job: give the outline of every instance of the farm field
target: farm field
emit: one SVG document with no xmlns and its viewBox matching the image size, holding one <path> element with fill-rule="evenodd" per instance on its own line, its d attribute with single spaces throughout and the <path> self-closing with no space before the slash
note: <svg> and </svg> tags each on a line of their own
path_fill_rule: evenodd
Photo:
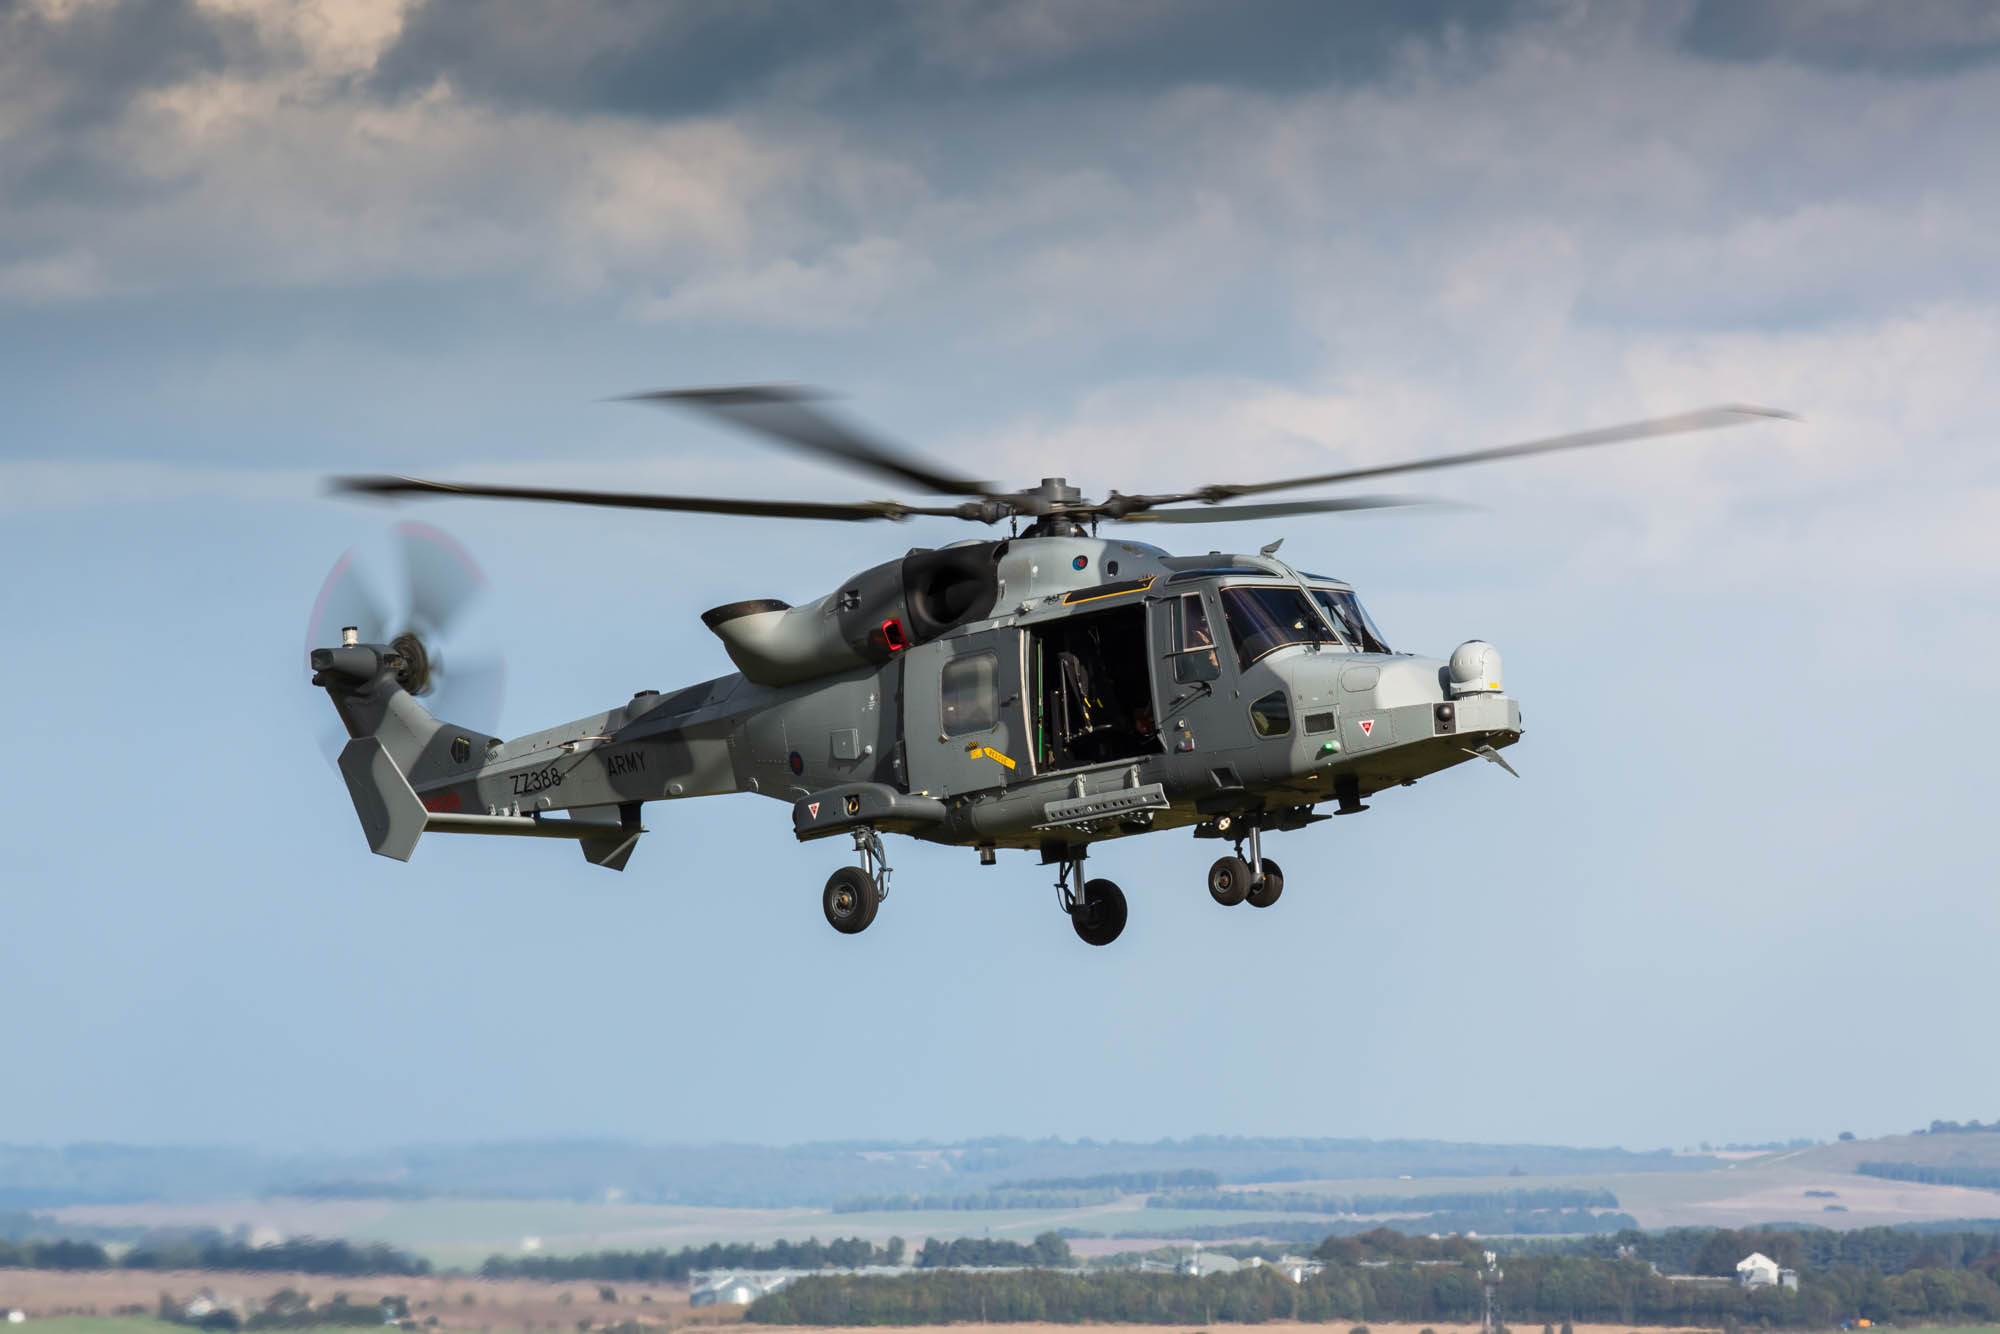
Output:
<svg viewBox="0 0 2000 1334">
<path fill-rule="evenodd" d="M 21 1326 L 0 1326 L 14 1334 L 177 1334 L 185 1328 L 147 1317 L 110 1314 L 129 1307 L 155 1308 L 163 1292 L 184 1300 L 206 1291 L 223 1301 L 258 1310 L 272 1295 L 289 1288 L 323 1304 L 339 1293 L 354 1305 L 369 1305 L 391 1296 L 406 1299 L 417 1323 L 458 1334 L 512 1334 L 552 1330 L 575 1331 L 582 1320 L 598 1327 L 622 1323 L 681 1324 L 736 1320 L 741 1310 L 690 1309 L 686 1283 L 552 1283 L 460 1277 L 336 1277 L 304 1274 L 191 1271 L 65 1271 L 0 1269 L 0 1310 L 20 1308 L 31 1318 Z"/>
<path fill-rule="evenodd" d="M 1332 1215 L 1205 1208 L 1149 1209 L 1143 1192 L 1077 1207 L 988 1210 L 905 1210 L 841 1213 L 818 1207 L 752 1208 L 533 1198 L 307 1199 L 280 1197 L 205 1202 L 74 1205 L 47 1211 L 58 1221 L 99 1225 L 273 1229 L 282 1235 L 384 1242 L 421 1255 L 440 1268 L 476 1269 L 488 1256 L 679 1248 L 709 1244 L 858 1237 L 880 1244 L 899 1236 L 913 1249 L 926 1238 L 984 1237 L 1022 1242 L 1049 1230 L 1097 1235 L 1075 1239 L 1076 1249 L 1089 1255 L 1142 1247 L 1139 1238 L 1191 1240 L 1209 1228 L 1247 1229 L 1261 1223 L 1333 1227 Z M 1432 1209 L 1415 1196 L 1553 1189 L 1608 1191 L 1641 1227 L 1743 1227 L 1771 1223 L 1814 1224 L 1838 1228 L 2000 1218 L 2000 1191 L 1889 1180 L 1856 1173 L 1867 1161 L 2000 1168 L 2000 1134 L 1899 1135 L 1780 1151 L 1706 1153 L 1678 1170 L 1643 1168 L 1598 1173 L 1328 1178 L 1231 1184 L 1226 1190 L 1408 1198 L 1409 1210 L 1371 1215 L 1383 1221 Z M 1480 1161 L 1505 1169 L 1510 1155 L 1488 1152 Z M 1522 1164 L 1547 1163 L 1550 1155 L 1523 1149 Z M 939 1179 L 941 1193 L 951 1194 L 952 1181 Z"/>
</svg>

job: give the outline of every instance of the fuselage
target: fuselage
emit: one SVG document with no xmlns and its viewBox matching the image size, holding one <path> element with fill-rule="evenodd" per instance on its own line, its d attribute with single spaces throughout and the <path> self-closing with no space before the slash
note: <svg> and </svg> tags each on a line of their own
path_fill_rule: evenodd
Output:
<svg viewBox="0 0 2000 1334">
<path fill-rule="evenodd" d="M 1175 556 L 1143 543 L 1085 537 L 1034 537 L 958 544 L 867 570 L 815 603 L 795 608 L 774 600 L 729 604 L 705 617 L 744 670 L 664 695 L 645 691 L 613 710 L 509 741 L 459 748 L 466 760 L 411 779 L 427 810 L 505 815 L 565 810 L 601 818 L 644 802 L 732 792 L 753 792 L 792 803 L 799 838 L 837 834 L 862 823 L 942 843 L 1061 850 L 1138 832 L 1257 816 L 1268 829 L 1306 823 L 1323 802 L 1354 810 L 1364 797 L 1507 746 L 1520 736 L 1520 708 L 1503 693 L 1496 653 L 1474 642 L 1447 661 L 1390 651 L 1345 582 L 1297 572 L 1268 556 Z"/>
</svg>

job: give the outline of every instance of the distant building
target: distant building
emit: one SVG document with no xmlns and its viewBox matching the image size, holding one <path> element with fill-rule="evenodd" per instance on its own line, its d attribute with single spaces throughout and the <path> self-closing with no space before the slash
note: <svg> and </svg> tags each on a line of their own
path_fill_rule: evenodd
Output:
<svg viewBox="0 0 2000 1334">
<path fill-rule="evenodd" d="M 747 1273 L 728 1271 L 691 1274 L 690 1305 L 698 1307 L 720 1305 L 747 1305 L 791 1282 L 799 1274 L 791 1271 L 776 1271 Z"/>
<path fill-rule="evenodd" d="M 1776 1286 L 1796 1290 L 1798 1282 L 1796 1270 L 1782 1268 L 1773 1260 L 1760 1253 L 1754 1252 L 1737 1264 L 1738 1283 L 1745 1288 Z"/>
<path fill-rule="evenodd" d="M 1324 1267 L 1322 1262 L 1298 1256 L 1286 1254 L 1274 1261 L 1253 1257 L 1244 1262 L 1245 1267 L 1258 1266 L 1271 1268 L 1282 1274 L 1294 1284 L 1302 1284 L 1308 1277 L 1318 1274 Z"/>
<path fill-rule="evenodd" d="M 1180 1258 L 1177 1269 L 1180 1274 L 1201 1277 L 1221 1273 L 1233 1273 L 1244 1267 L 1243 1263 L 1229 1256 L 1196 1250 Z"/>
</svg>

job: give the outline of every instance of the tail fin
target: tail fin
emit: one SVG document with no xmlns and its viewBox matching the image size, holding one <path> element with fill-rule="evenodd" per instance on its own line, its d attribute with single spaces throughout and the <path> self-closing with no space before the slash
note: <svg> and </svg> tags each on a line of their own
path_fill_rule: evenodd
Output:
<svg viewBox="0 0 2000 1334">
<path fill-rule="evenodd" d="M 372 852 L 408 862 L 426 825 L 427 813 L 408 776 L 441 763 L 447 726 L 429 713 L 398 679 L 405 664 L 393 646 L 352 644 L 312 651 L 313 683 L 326 689 L 351 738 L 336 761 Z"/>
<path fill-rule="evenodd" d="M 432 716 L 398 679 L 404 663 L 392 647 L 345 643 L 340 648 L 312 650 L 313 683 L 326 689 L 351 737 L 337 761 L 371 851 L 401 861 L 409 861 L 424 831 L 569 839 L 578 841 L 589 863 L 622 871 L 644 829 L 639 822 L 639 802 L 579 809 L 568 818 L 542 818 L 539 811 L 529 815 L 461 812 L 456 805 L 433 813 L 416 794 L 412 780 L 430 785 L 452 773 L 464 776 L 476 733 L 453 727 Z"/>
<path fill-rule="evenodd" d="M 380 738 L 373 735 L 352 739 L 340 753 L 338 765 L 372 852 L 401 861 L 409 861 L 426 824 L 428 813 Z"/>
</svg>

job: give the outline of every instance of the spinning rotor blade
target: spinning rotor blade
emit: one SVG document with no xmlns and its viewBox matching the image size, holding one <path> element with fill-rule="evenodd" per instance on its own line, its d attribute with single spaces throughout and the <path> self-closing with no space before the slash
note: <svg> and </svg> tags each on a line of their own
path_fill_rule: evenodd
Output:
<svg viewBox="0 0 2000 1334">
<path fill-rule="evenodd" d="M 1214 501 L 1284 489 L 1341 482 L 1575 449 L 1657 436 L 1714 429 L 1770 419 L 1798 420 L 1791 412 L 1748 405 L 1728 405 L 1475 451 L 1259 483 L 1223 483 L 1182 495 L 1146 497 L 1153 504 L 1192 499 Z"/>
<path fill-rule="evenodd" d="M 703 389 L 651 391 L 627 396 L 625 400 L 673 404 L 694 408 L 789 447 L 860 467 L 935 494 L 988 498 L 995 495 L 992 484 L 945 473 L 878 440 L 871 439 L 824 412 L 808 406 L 808 401 L 825 395 L 800 386 L 752 385 Z"/>
<path fill-rule="evenodd" d="M 497 726 L 504 694 L 505 664 L 499 657 L 459 658 L 439 658 L 433 665 L 434 686 L 423 701 L 426 709 L 441 720 L 491 734 Z"/>
<path fill-rule="evenodd" d="M 447 723 L 489 736 L 498 725 L 504 686 L 504 666 L 490 638 L 467 613 L 487 584 L 485 577 L 464 547 L 442 531 L 422 524 L 404 523 L 393 529 L 387 551 L 378 540 L 344 552 L 324 582 L 308 622 L 306 650 L 339 645 L 343 627 L 354 626 L 362 643 L 403 645 L 405 636 L 416 642 L 410 650 L 426 664 L 421 679 L 406 682 L 432 714 Z M 349 739 L 345 731 L 320 702 L 316 710 L 320 748 L 331 762 Z M 371 569 L 382 575 L 391 595 L 383 599 L 365 573 Z"/>
<path fill-rule="evenodd" d="M 355 626 L 363 642 L 385 642 L 392 634 L 389 617 L 380 599 L 368 584 L 357 566 L 358 548 L 350 548 L 337 562 L 324 581 L 309 618 L 306 640 L 307 655 L 315 648 L 338 644 L 342 627 Z"/>
<path fill-rule="evenodd" d="M 980 517 L 968 511 L 972 506 L 942 507 L 907 506 L 890 500 L 846 503 L 773 501 L 443 482 L 399 476 L 353 476 L 331 479 L 329 486 L 334 490 L 373 496 L 434 495 L 513 499 L 610 507 L 746 516 L 857 521 L 883 519 L 899 520 L 911 516 Z"/>
<path fill-rule="evenodd" d="M 452 622 L 485 588 L 486 580 L 468 553 L 454 540 L 437 529 L 415 523 L 403 523 L 393 532 L 401 554 L 409 596 L 408 617 L 411 628 L 433 641 L 446 635 Z"/>
<path fill-rule="evenodd" d="M 1414 496 L 1376 495 L 1372 496 L 1338 497 L 1303 501 L 1144 510 L 1123 516 L 1122 522 L 1213 523 L 1319 513 L 1407 507 L 1436 506 L 1445 503 Z"/>
</svg>

